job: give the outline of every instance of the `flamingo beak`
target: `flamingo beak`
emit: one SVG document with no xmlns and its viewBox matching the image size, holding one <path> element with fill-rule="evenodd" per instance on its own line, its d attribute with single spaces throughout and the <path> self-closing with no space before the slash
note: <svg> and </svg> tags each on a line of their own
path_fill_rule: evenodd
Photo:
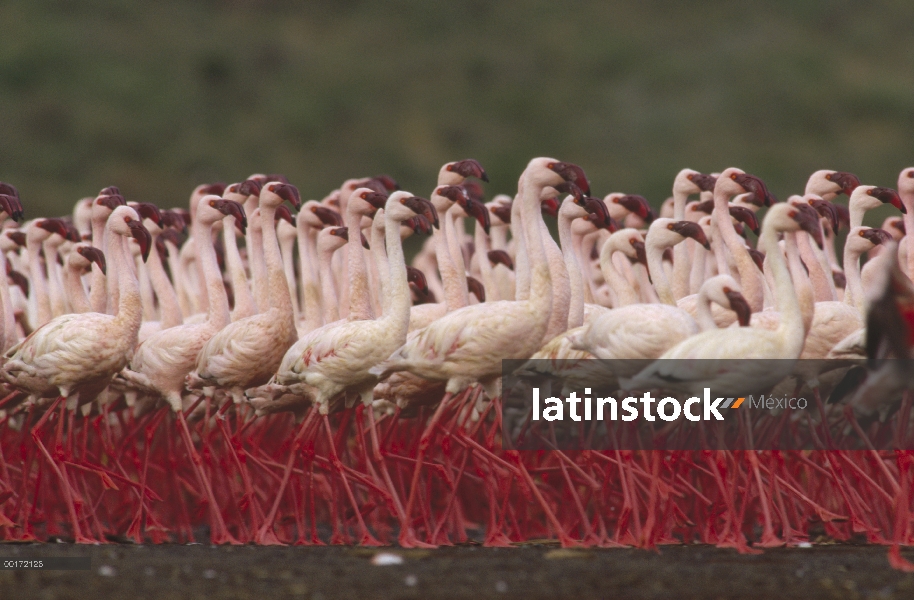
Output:
<svg viewBox="0 0 914 600">
<path fill-rule="evenodd" d="M 323 206 L 312 206 L 311 209 L 314 214 L 318 217 L 325 226 L 331 226 L 338 227 L 343 225 L 343 219 L 339 212 Z"/>
<path fill-rule="evenodd" d="M 7 275 L 14 285 L 19 286 L 26 298 L 29 294 L 29 282 L 28 278 L 18 271 L 14 270 L 10 270 Z"/>
<path fill-rule="evenodd" d="M 726 289 L 724 293 L 727 297 L 730 305 L 730 309 L 736 313 L 740 326 L 744 327 L 749 326 L 751 318 L 751 308 L 745 298 L 741 293 L 734 290 Z"/>
<path fill-rule="evenodd" d="M 738 221 L 746 225 L 754 234 L 758 236 L 760 232 L 760 226 L 756 215 L 750 210 L 740 206 L 730 206 L 729 209 L 730 216 L 734 218 Z"/>
<path fill-rule="evenodd" d="M 490 231 L 491 221 L 488 210 L 487 211 L 485 205 L 477 201 L 472 201 L 472 199 L 468 205 L 468 213 L 477 220 L 477 221 L 483 228 L 487 236 Z"/>
<path fill-rule="evenodd" d="M 8 194 L 0 193 L 0 212 L 5 212 L 16 222 L 20 221 L 22 217 L 22 206 L 17 197 Z"/>
<path fill-rule="evenodd" d="M 106 274 L 106 260 L 103 252 L 96 248 L 89 246 L 84 246 L 77 249 L 77 252 L 89 261 L 97 264 L 101 270 L 103 274 Z"/>
<path fill-rule="evenodd" d="M 342 226 L 344 227 L 335 227 L 330 230 L 330 234 L 335 236 L 340 237 L 348 242 L 349 237 L 348 234 L 348 227 Z"/>
<path fill-rule="evenodd" d="M 672 225 L 672 230 L 684 237 L 687 237 L 693 239 L 704 247 L 706 250 L 710 250 L 710 244 L 701 226 L 696 223 L 685 221 L 678 221 Z"/>
<path fill-rule="evenodd" d="M 474 159 L 468 159 L 451 163 L 446 169 L 465 177 L 475 177 L 485 182 L 489 182 L 486 172 L 478 161 Z"/>
<path fill-rule="evenodd" d="M 823 248 L 823 235 L 818 213 L 808 205 L 800 205 L 797 209 L 793 218 L 800 226 L 802 230 L 807 232 L 815 241 L 819 248 Z M 802 210 L 804 207 L 809 210 Z"/>
<path fill-rule="evenodd" d="M 639 240 L 633 240 L 630 242 L 636 253 L 636 260 L 640 263 L 647 267 L 647 263 L 646 250 L 644 242 Z"/>
<path fill-rule="evenodd" d="M 585 196 L 582 190 L 574 182 L 568 181 L 552 186 L 559 194 L 569 194 L 573 196 L 576 202 L 580 203 L 584 200 Z"/>
<path fill-rule="evenodd" d="M 360 231 L 360 236 L 362 245 L 364 249 L 366 249 L 370 250 L 370 246 L 368 241 L 364 234 L 363 235 Z M 347 233 L 347 237 L 348 239 L 348 235 Z"/>
<path fill-rule="evenodd" d="M 384 188 L 389 192 L 400 190 L 401 188 L 397 181 L 388 175 L 382 174 L 373 178 L 381 183 Z"/>
<path fill-rule="evenodd" d="M 880 187 L 876 187 L 868 191 L 868 194 L 878 199 L 884 203 L 890 203 L 898 209 L 904 214 L 907 212 L 905 207 L 902 202 L 899 195 L 896 190 L 890 188 Z"/>
<path fill-rule="evenodd" d="M 100 191 L 98 195 L 101 196 L 109 196 L 122 195 L 118 187 L 116 186 L 107 186 Z"/>
<path fill-rule="evenodd" d="M 550 163 L 549 168 L 560 176 L 566 181 L 574 182 L 586 195 L 590 195 L 590 186 L 585 173 L 581 167 L 571 163 L 560 162 Z"/>
<path fill-rule="evenodd" d="M 879 228 L 870 228 L 862 231 L 861 235 L 870 242 L 875 245 L 879 245 L 884 244 L 893 239 L 889 233 Z"/>
<path fill-rule="evenodd" d="M 491 206 L 489 209 L 499 220 L 506 224 L 510 224 L 511 220 L 511 204 L 503 205 Z"/>
<path fill-rule="evenodd" d="M 119 206 L 126 205 L 126 201 L 121 195 L 117 194 L 112 194 L 99 197 L 98 202 L 113 211 L 115 209 Z"/>
<path fill-rule="evenodd" d="M 751 248 L 747 248 L 747 250 L 756 265 L 760 271 L 764 272 L 764 266 L 765 254 L 757 249 Z"/>
<path fill-rule="evenodd" d="M 487 253 L 487 257 L 493 265 L 501 264 L 513 271 L 514 269 L 514 263 L 509 254 L 503 250 L 492 250 Z"/>
<path fill-rule="evenodd" d="M 412 266 L 407 266 L 407 278 L 408 282 L 414 284 L 422 295 L 426 297 L 429 293 L 429 290 L 426 277 L 422 271 Z"/>
<path fill-rule="evenodd" d="M 559 208 L 559 204 L 555 198 L 551 198 L 544 200 L 541 204 L 542 213 L 551 217 L 556 217 L 558 213 Z"/>
<path fill-rule="evenodd" d="M 379 192 L 373 191 L 365 194 L 364 199 L 367 202 L 377 210 L 384 208 L 388 197 L 386 194 Z"/>
<path fill-rule="evenodd" d="M 217 182 L 208 185 L 201 190 L 202 195 L 214 195 L 221 196 L 227 187 L 225 183 L 221 182 Z"/>
<path fill-rule="evenodd" d="M 717 178 L 712 175 L 699 173 L 693 173 L 690 178 L 690 179 L 700 190 L 708 192 L 713 191 Z"/>
<path fill-rule="evenodd" d="M 262 183 L 256 179 L 248 179 L 241 183 L 238 188 L 238 193 L 247 196 L 252 196 L 259 197 L 262 187 Z"/>
<path fill-rule="evenodd" d="M 439 228 L 440 225 L 437 212 L 435 208 L 430 201 L 424 198 L 415 196 L 411 196 L 400 201 L 417 215 L 424 215 L 435 228 Z"/>
<path fill-rule="evenodd" d="M 826 219 L 833 232 L 838 231 L 838 222 L 839 220 L 838 213 L 834 205 L 830 202 L 818 199 L 811 199 L 810 204 L 819 214 Z"/>
<path fill-rule="evenodd" d="M 238 202 L 230 200 L 217 200 L 215 206 L 218 211 L 227 216 L 234 216 L 236 225 L 244 236 L 247 225 L 247 221 L 246 214 L 242 205 Z M 286 207 L 285 212 L 290 216 L 287 218 L 291 219 L 291 214 Z M 277 210 L 277 216 L 281 212 Z"/>
<path fill-rule="evenodd" d="M 42 219 L 36 223 L 37 226 L 53 234 L 55 233 L 66 239 L 67 238 L 68 230 L 66 224 L 62 219 L 56 218 L 50 218 L 46 219 Z"/>
<path fill-rule="evenodd" d="M 160 227 L 162 226 L 163 219 L 161 211 L 156 205 L 149 203 L 137 203 L 134 207 L 141 219 L 149 219 L 156 225 Z"/>
<path fill-rule="evenodd" d="M 833 172 L 828 177 L 829 180 L 837 184 L 840 188 L 839 193 L 843 193 L 850 196 L 854 189 L 859 186 L 861 182 L 857 176 L 848 172 Z"/>
<path fill-rule="evenodd" d="M 468 275 L 467 278 L 467 285 L 469 293 L 474 294 L 480 302 L 485 302 L 485 290 L 483 284 L 477 279 Z"/>
<path fill-rule="evenodd" d="M 151 249 L 152 239 L 150 232 L 142 225 L 141 221 L 133 220 L 127 223 L 127 224 L 130 229 L 131 235 L 139 243 L 143 261 L 146 262 L 148 258 Z"/>
<path fill-rule="evenodd" d="M 20 247 L 25 247 L 27 240 L 27 236 L 25 232 L 21 231 L 9 231 L 5 233 L 10 239 Z"/>
<path fill-rule="evenodd" d="M 649 222 L 653 220 L 651 207 L 646 199 L 642 196 L 633 194 L 629 194 L 619 198 L 619 204 L 626 208 L 626 209 Z"/>
<path fill-rule="evenodd" d="M 619 229 L 618 223 L 613 220 L 609 213 L 608 209 L 603 201 L 597 198 L 587 196 L 584 205 L 585 210 L 589 213 L 587 219 L 591 221 L 595 227 L 609 230 L 612 233 Z"/>
<path fill-rule="evenodd" d="M 766 206 L 770 206 L 772 202 L 776 200 L 773 195 L 769 192 L 764 182 L 756 176 L 744 173 L 738 173 L 732 179 L 741 186 L 745 191 L 754 193 L 757 199 L 762 199 Z"/>
<path fill-rule="evenodd" d="M 281 183 L 274 186 L 272 191 L 281 198 L 289 202 L 297 211 L 301 206 L 301 198 L 298 189 L 293 185 L 286 183 Z"/>
</svg>

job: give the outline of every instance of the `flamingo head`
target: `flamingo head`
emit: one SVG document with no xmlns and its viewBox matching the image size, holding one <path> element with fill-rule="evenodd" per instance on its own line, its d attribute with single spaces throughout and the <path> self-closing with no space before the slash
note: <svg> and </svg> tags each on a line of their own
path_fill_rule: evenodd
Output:
<svg viewBox="0 0 914 600">
<path fill-rule="evenodd" d="M 91 263 L 96 263 L 104 274 L 106 274 L 106 260 L 103 252 L 102 251 L 87 244 L 77 246 L 76 252 Z"/>
<path fill-rule="evenodd" d="M 812 207 L 807 204 L 800 204 L 792 207 L 788 210 L 787 215 L 798 225 L 800 230 L 807 232 L 813 239 L 820 248 L 823 248 L 823 235 L 819 215 Z M 767 221 L 768 215 L 765 216 Z"/>
<path fill-rule="evenodd" d="M 0 213 L 5 213 L 16 222 L 21 221 L 23 214 L 22 205 L 17 197 L 9 194 L 0 193 Z"/>
<path fill-rule="evenodd" d="M 490 231 L 491 223 L 489 212 L 484 204 L 466 196 L 464 200 L 459 201 L 460 205 L 468 215 L 476 220 L 488 236 Z"/>
<path fill-rule="evenodd" d="M 456 183 L 462 183 L 464 178 L 471 177 L 475 177 L 485 182 L 489 181 L 487 174 L 479 162 L 474 159 L 465 159 L 465 160 L 450 162 L 445 164 L 442 168 L 439 174 L 439 181 L 446 180 L 456 180 Z"/>
<path fill-rule="evenodd" d="M 866 190 L 866 194 L 879 200 L 884 204 L 889 203 L 893 205 L 903 213 L 906 213 L 907 211 L 897 191 L 891 188 L 883 187 L 870 187 L 870 189 Z"/>
<path fill-rule="evenodd" d="M 683 169 L 674 180 L 673 189 L 674 193 L 679 193 L 685 195 L 700 193 L 702 191 L 713 191 L 714 184 L 716 183 L 716 177 L 698 172 L 691 169 Z"/>
<path fill-rule="evenodd" d="M 8 230 L 3 233 L 14 243 L 20 247 L 25 247 L 27 240 L 27 236 L 24 231 L 14 230 Z"/>
<path fill-rule="evenodd" d="M 833 171 L 825 173 L 824 178 L 838 187 L 837 194 L 843 193 L 849 197 L 856 187 L 860 185 L 861 182 L 857 176 L 848 172 Z"/>
<path fill-rule="evenodd" d="M 584 219 L 592 223 L 598 229 L 606 229 L 611 233 L 620 230 L 619 224 L 610 216 L 609 211 L 605 203 L 598 198 L 587 196 L 585 200 L 584 207 L 588 214 Z"/>
<path fill-rule="evenodd" d="M 491 202 L 487 205 L 490 212 L 503 224 L 510 224 L 511 220 L 511 212 L 512 206 L 511 202 Z"/>
<path fill-rule="evenodd" d="M 68 233 L 68 229 L 66 224 L 63 219 L 57 218 L 48 218 L 46 219 L 40 219 L 34 222 L 36 227 L 45 231 L 50 235 L 57 234 L 66 240 Z M 46 239 L 46 237 L 42 235 L 41 240 Z"/>
<path fill-rule="evenodd" d="M 295 225 L 295 219 L 292 215 L 291 211 L 284 205 L 280 205 L 276 210 L 274 217 L 275 221 L 283 220 L 293 226 Z"/>
<path fill-rule="evenodd" d="M 432 231 L 432 225 L 424 215 L 416 215 L 403 223 L 414 233 L 422 235 L 429 235 Z"/>
<path fill-rule="evenodd" d="M 839 220 L 839 214 L 835 204 L 824 200 L 820 197 L 810 194 L 803 197 L 807 203 L 814 208 L 821 217 L 825 218 L 831 229 L 834 233 L 838 230 Z"/>
<path fill-rule="evenodd" d="M 693 239 L 707 250 L 710 250 L 710 244 L 703 230 L 699 224 L 688 221 L 675 221 L 668 224 L 667 228 L 685 238 L 689 238 Z"/>
<path fill-rule="evenodd" d="M 291 184 L 276 180 L 274 180 L 264 185 L 261 191 L 261 202 L 264 202 L 263 193 L 267 194 L 266 202 L 276 207 L 282 204 L 283 201 L 288 201 L 297 211 L 301 206 L 301 198 L 298 189 Z"/>
<path fill-rule="evenodd" d="M 176 231 L 185 232 L 187 228 L 187 225 L 182 215 L 175 210 L 170 209 L 168 210 L 162 211 L 162 226 L 165 228 L 170 228 Z"/>
<path fill-rule="evenodd" d="M 213 199 L 210 205 L 217 210 L 224 216 L 232 216 L 235 220 L 235 224 L 244 236 L 248 223 L 245 211 L 242 204 L 236 201 L 223 199 Z M 278 217 L 280 213 L 283 208 L 288 215 L 288 219 L 291 219 L 291 213 L 283 206 L 279 206 L 276 212 Z"/>
<path fill-rule="evenodd" d="M 407 266 L 407 280 L 409 284 L 413 285 L 422 296 L 428 296 L 429 290 L 426 276 L 421 270 L 411 266 Z"/>
<path fill-rule="evenodd" d="M 132 206 L 139 215 L 141 219 L 148 219 L 158 227 L 162 227 L 162 222 L 163 220 L 162 213 L 156 205 L 151 203 L 140 202 L 138 203 L 133 203 Z"/>
<path fill-rule="evenodd" d="M 547 168 L 560 176 L 563 180 L 573 182 L 582 190 L 584 194 L 590 194 L 590 186 L 585 173 L 581 167 L 571 163 L 556 161 L 548 161 L 546 165 Z"/>
<path fill-rule="evenodd" d="M 752 211 L 744 207 L 730 205 L 729 210 L 730 216 L 746 226 L 754 233 L 758 235 L 760 231 L 758 219 Z"/>
<path fill-rule="evenodd" d="M 890 233 L 880 228 L 862 228 L 864 229 L 857 234 L 859 235 L 868 241 L 874 246 L 885 244 L 893 239 Z"/>
<path fill-rule="evenodd" d="M 735 312 L 740 326 L 744 327 L 749 326 L 751 319 L 751 308 L 742 293 L 729 286 L 724 286 L 721 290 L 726 298 L 729 309 Z"/>
</svg>

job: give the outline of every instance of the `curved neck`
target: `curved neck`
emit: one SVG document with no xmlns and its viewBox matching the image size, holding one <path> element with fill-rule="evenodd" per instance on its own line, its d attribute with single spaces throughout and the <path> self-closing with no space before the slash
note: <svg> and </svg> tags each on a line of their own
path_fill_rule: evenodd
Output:
<svg viewBox="0 0 914 600">
<path fill-rule="evenodd" d="M 764 294 L 760 277 L 760 273 L 739 236 L 735 230 L 729 212 L 728 198 L 725 192 L 715 189 L 714 196 L 714 207 L 712 217 L 716 223 L 721 237 L 732 257 L 737 268 L 743 293 L 753 312 L 762 310 L 764 303 Z"/>
<path fill-rule="evenodd" d="M 512 238 L 515 242 L 515 273 L 516 285 L 515 300 L 526 300 L 530 298 L 531 278 L 531 267 L 527 249 L 527 242 L 523 218 L 524 211 L 521 206 L 522 198 L 519 193 L 512 204 L 511 221 L 510 226 Z"/>
<path fill-rule="evenodd" d="M 321 304 L 315 268 L 316 244 L 316 231 L 307 224 L 302 224 L 298 229 L 297 233 L 299 254 L 299 263 L 301 294 L 301 311 L 303 315 L 305 328 L 309 331 L 319 327 L 323 322 L 321 311 Z"/>
<path fill-rule="evenodd" d="M 199 219 L 193 224 L 194 234 L 194 241 L 197 253 L 197 261 L 201 268 L 203 276 L 203 283 L 207 290 L 209 301 L 207 320 L 210 324 L 220 329 L 230 322 L 228 301 L 221 273 L 219 269 L 215 251 L 212 241 L 212 225 L 201 224 Z"/>
<path fill-rule="evenodd" d="M 600 265 L 603 276 L 610 289 L 613 296 L 614 302 L 613 308 L 635 304 L 639 303 L 639 298 L 629 282 L 617 269 L 613 263 L 612 255 L 616 252 L 610 237 L 604 244 L 600 253 Z"/>
<path fill-rule="evenodd" d="M 651 278 L 658 297 L 661 303 L 676 306 L 676 299 L 669 281 L 663 266 L 663 252 L 667 249 L 651 242 L 651 237 L 649 234 L 646 240 L 646 254 Z M 674 253 L 676 248 L 684 247 L 682 243 L 674 245 Z"/>
<path fill-rule="evenodd" d="M 787 353 L 782 357 L 787 358 L 799 357 L 805 337 L 805 332 L 803 320 L 796 292 L 784 257 L 778 248 L 777 231 L 770 227 L 762 230 L 762 236 L 765 240 L 765 247 L 770 249 L 766 256 L 769 262 L 775 284 L 775 291 L 779 305 L 780 319 L 777 331 L 781 339 L 785 342 Z M 795 246 L 788 242 L 788 255 Z"/>
<path fill-rule="evenodd" d="M 851 244 L 846 243 L 844 249 L 844 267 L 846 279 L 846 285 L 844 299 L 844 303 L 854 307 L 864 315 L 865 307 L 864 296 L 860 265 L 860 252 L 853 249 Z"/>
<path fill-rule="evenodd" d="M 405 342 L 410 318 L 411 296 L 407 280 L 406 263 L 402 248 L 402 241 L 400 237 L 400 223 L 389 214 L 385 214 L 385 231 L 388 266 L 387 274 L 388 282 L 386 286 L 389 295 L 388 312 L 381 318 L 390 324 L 389 334 L 398 340 L 398 345 Z"/>
<path fill-rule="evenodd" d="M 235 216 L 229 215 L 223 218 L 223 236 L 227 269 L 231 279 L 234 298 L 234 307 L 231 314 L 233 320 L 257 314 L 256 305 L 249 287 L 248 281 L 238 248 L 235 227 Z"/>
<path fill-rule="evenodd" d="M 462 218 L 456 216 L 456 212 L 452 209 L 445 212 L 445 227 L 447 231 L 445 236 L 448 267 L 448 276 L 442 271 L 442 277 L 448 311 L 467 306 L 469 302 L 466 274 L 466 268 L 462 248 L 462 243 L 465 231 Z"/>
<path fill-rule="evenodd" d="M 64 273 L 64 281 L 65 291 L 72 313 L 83 313 L 92 312 L 92 308 L 89 299 L 83 286 L 81 274 L 79 270 L 67 268 Z"/>
<path fill-rule="evenodd" d="M 266 267 L 268 290 L 268 300 L 270 310 L 279 310 L 280 318 L 288 319 L 294 330 L 294 322 L 292 302 L 287 282 L 285 276 L 275 226 L 275 208 L 261 205 L 262 224 L 263 254 Z"/>
<path fill-rule="evenodd" d="M 811 328 L 814 317 L 815 307 L 815 300 L 814 291 L 799 254 L 797 240 L 802 235 L 795 232 L 785 232 L 784 236 L 788 265 L 801 314 L 804 331 L 807 335 Z"/>
<path fill-rule="evenodd" d="M 827 263 L 827 258 L 823 252 L 817 252 L 807 233 L 803 232 L 795 235 L 797 245 L 803 262 L 809 270 L 809 278 L 812 285 L 815 301 L 837 301 L 837 294 L 830 268 Z"/>
<path fill-rule="evenodd" d="M 142 321 L 142 308 L 140 298 L 138 281 L 130 266 L 126 238 L 111 231 L 106 231 L 106 254 L 109 258 L 109 264 L 113 263 L 113 269 L 109 269 L 109 273 L 116 272 L 117 286 L 117 293 L 116 314 L 114 318 L 117 327 L 125 329 L 127 341 L 132 339 L 134 344 Z M 108 301 L 109 308 L 115 304 L 113 289 Z M 108 277 L 109 283 L 112 278 Z"/>
<path fill-rule="evenodd" d="M 849 208 L 849 215 L 850 229 L 862 226 L 865 214 L 867 212 L 867 208 L 863 206 L 860 202 L 849 203 L 848 210 Z"/>
<path fill-rule="evenodd" d="M 93 312 L 105 313 L 107 306 L 107 279 L 97 264 L 92 263 L 92 273 L 90 287 L 90 301 Z M 94 247 L 101 249 L 106 249 L 107 245 L 105 241 L 105 220 L 93 218 L 91 223 L 92 233 L 92 243 Z"/>
<path fill-rule="evenodd" d="M 285 236 L 280 243 L 281 258 L 285 277 L 290 296 L 290 300 L 293 310 L 293 314 L 296 322 L 300 313 L 297 301 L 298 296 L 293 257 L 296 238 L 291 236 Z"/>
<path fill-rule="evenodd" d="M 524 245 L 528 259 L 528 268 L 530 273 L 529 302 L 533 307 L 535 313 L 540 316 L 544 328 L 541 333 L 544 334 L 553 306 L 551 274 L 543 241 L 541 234 L 543 222 L 541 213 L 540 196 L 542 189 L 528 184 L 522 175 L 519 184 L 522 188 L 520 201 L 521 207 L 520 221 L 523 229 Z"/>
<path fill-rule="evenodd" d="M 257 228 L 253 227 L 249 229 L 251 240 L 251 246 L 249 246 L 249 262 L 252 275 L 254 293 L 254 297 L 258 312 L 265 312 L 270 308 L 269 293 L 263 250 L 264 240 L 262 224 L 266 221 L 261 212 L 261 227 Z"/>
<path fill-rule="evenodd" d="M 8 281 L 8 277 L 0 277 L 0 309 L 2 313 L 0 320 L 0 324 L 4 328 L 0 332 L 0 352 L 4 352 L 15 343 L 16 337 L 16 325 Z M 4 252 L 0 251 L 0 273 L 6 273 L 6 257 Z"/>
<path fill-rule="evenodd" d="M 150 280 L 159 304 L 161 327 L 164 329 L 179 325 L 183 322 L 181 310 L 176 292 L 166 273 L 157 249 L 155 236 L 152 242 L 152 246 L 146 266 Z"/>
<path fill-rule="evenodd" d="M 366 261 L 360 239 L 361 225 L 361 215 L 351 210 L 347 210 L 346 217 L 346 223 L 349 233 L 349 241 L 347 245 L 349 284 L 348 288 L 349 300 L 349 313 L 348 317 L 349 321 L 372 319 L 373 315 L 370 296 Z"/>
<path fill-rule="evenodd" d="M 332 271 L 332 257 L 335 252 L 331 249 L 319 249 L 320 290 L 324 312 L 323 321 L 327 323 L 331 323 L 340 319 L 337 293 Z"/>
<path fill-rule="evenodd" d="M 40 243 L 35 241 L 27 243 L 27 249 L 29 257 L 29 267 L 31 283 L 31 296 L 35 304 L 37 322 L 32 325 L 36 328 L 51 320 L 52 315 L 45 274 L 41 266 L 40 249 Z"/>
</svg>

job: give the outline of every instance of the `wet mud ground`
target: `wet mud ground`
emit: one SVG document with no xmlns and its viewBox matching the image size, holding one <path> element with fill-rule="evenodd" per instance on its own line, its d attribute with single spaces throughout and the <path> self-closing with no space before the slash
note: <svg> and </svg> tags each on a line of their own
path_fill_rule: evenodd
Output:
<svg viewBox="0 0 914 600">
<path fill-rule="evenodd" d="M 125 598 L 132 599 L 213 599 L 452 598 L 552 598 L 739 598 L 743 600 L 759 598 L 856 598 L 877 599 L 914 598 L 914 576 L 890 569 L 884 547 L 837 545 L 767 550 L 761 555 L 740 555 L 736 551 L 705 546 L 667 546 L 658 552 L 629 549 L 561 549 L 555 546 L 529 546 L 501 549 L 466 546 L 424 550 L 348 547 L 279 547 L 186 545 L 144 545 L 0 544 L 0 555 L 25 559 L 58 556 L 90 556 L 90 571 L 0 570 L 0 598 L 30 600 Z M 378 553 L 394 554 L 402 563 L 380 567 Z M 908 560 L 914 559 L 914 549 L 903 553 Z"/>
</svg>

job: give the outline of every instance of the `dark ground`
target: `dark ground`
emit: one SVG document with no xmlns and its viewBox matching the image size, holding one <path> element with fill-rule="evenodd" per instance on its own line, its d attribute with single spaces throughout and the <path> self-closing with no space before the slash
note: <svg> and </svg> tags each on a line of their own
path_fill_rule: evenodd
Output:
<svg viewBox="0 0 914 600">
<path fill-rule="evenodd" d="M 818 546 L 808 549 L 774 549 L 759 555 L 741 555 L 733 551 L 704 546 L 664 547 L 660 553 L 641 550 L 565 550 L 552 546 L 529 546 L 511 549 L 455 547 L 430 551 L 341 547 L 297 547 L 129 546 L 125 545 L 77 546 L 68 544 L 0 545 L 2 557 L 29 558 L 60 556 L 91 556 L 91 571 L 24 571 L 0 570 L 0 598 L 80 599 L 121 598 L 191 599 L 366 598 L 550 598 L 758 598 L 848 598 L 885 599 L 914 597 L 914 576 L 890 569 L 885 548 L 869 546 Z M 401 565 L 376 566 L 371 562 L 377 552 L 395 553 L 404 559 Z"/>
</svg>

